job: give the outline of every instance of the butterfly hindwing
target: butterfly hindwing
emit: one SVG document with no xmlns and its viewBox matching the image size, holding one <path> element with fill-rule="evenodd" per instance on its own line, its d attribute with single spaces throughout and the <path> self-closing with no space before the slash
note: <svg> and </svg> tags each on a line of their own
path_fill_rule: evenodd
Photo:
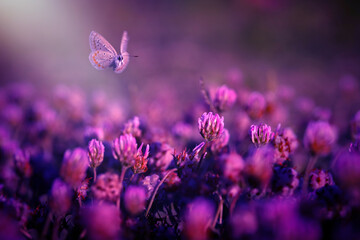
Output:
<svg viewBox="0 0 360 240">
<path fill-rule="evenodd" d="M 91 63 L 96 69 L 101 70 L 107 68 L 109 68 L 114 62 L 116 55 L 108 51 L 103 51 L 97 50 L 92 52 L 91 52 L 89 56 L 89 59 Z"/>
<path fill-rule="evenodd" d="M 93 30 L 90 34 L 89 38 L 89 42 L 92 53 L 93 52 L 97 50 L 102 51 L 108 51 L 112 53 L 113 55 L 117 55 L 117 53 L 116 51 L 110 43 L 103 37 L 98 33 L 94 31 Z"/>
</svg>

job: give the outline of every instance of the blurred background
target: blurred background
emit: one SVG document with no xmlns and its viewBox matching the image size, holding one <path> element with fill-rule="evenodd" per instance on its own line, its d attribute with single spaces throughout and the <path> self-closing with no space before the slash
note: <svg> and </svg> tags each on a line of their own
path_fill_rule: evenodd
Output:
<svg viewBox="0 0 360 240">
<path fill-rule="evenodd" d="M 360 13 L 356 6 L 356 1 L 288 1 L 284 0 L 202 1 L 91 1 L 87 0 L 71 1 L 49 1 L 1 0 L 0 5 L 0 79 L 2 85 L 19 81 L 31 83 L 42 88 L 44 93 L 55 85 L 61 84 L 76 87 L 89 94 L 100 90 L 110 97 L 120 98 L 125 104 L 135 99 L 142 101 L 161 101 L 161 95 L 168 94 L 183 101 L 184 106 L 190 106 L 193 100 L 199 98 L 199 78 L 204 77 L 206 83 L 225 84 L 230 71 L 234 71 L 241 75 L 241 80 L 254 90 L 264 91 L 282 84 L 290 85 L 300 94 L 314 97 L 317 104 L 326 106 L 331 104 L 342 78 L 352 78 L 352 84 L 358 84 L 360 56 Z M 95 70 L 88 61 L 89 50 L 88 35 L 93 30 L 100 32 L 118 51 L 123 30 L 127 30 L 130 37 L 128 48 L 129 53 L 140 57 L 131 59 L 129 66 L 122 74 L 114 74 L 111 70 L 99 71 Z"/>
</svg>

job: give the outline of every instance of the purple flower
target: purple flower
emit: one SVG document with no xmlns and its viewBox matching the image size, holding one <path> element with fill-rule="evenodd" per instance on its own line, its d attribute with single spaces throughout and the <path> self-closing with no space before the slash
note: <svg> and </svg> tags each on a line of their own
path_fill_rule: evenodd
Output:
<svg viewBox="0 0 360 240">
<path fill-rule="evenodd" d="M 274 135 L 274 139 L 273 142 L 275 150 L 275 161 L 281 165 L 284 161 L 289 159 L 290 154 L 291 154 L 297 149 L 298 145 L 298 141 L 296 136 L 292 130 L 291 128 L 280 129 L 280 125 Z"/>
<path fill-rule="evenodd" d="M 140 123 L 139 117 L 135 116 L 134 118 L 128 121 L 125 125 L 123 130 L 123 134 L 130 134 L 135 137 L 139 137 L 141 136 Z"/>
<path fill-rule="evenodd" d="M 221 155 L 220 160 L 221 166 L 222 164 L 223 175 L 235 183 L 238 183 L 241 177 L 242 177 L 242 173 L 245 167 L 245 163 L 243 159 L 240 155 L 235 152 L 231 152 L 230 154 L 225 154 Z"/>
<path fill-rule="evenodd" d="M 128 212 L 133 215 L 137 215 L 142 212 L 145 208 L 147 198 L 146 196 L 146 192 L 144 188 L 139 186 L 129 186 L 126 190 L 124 195 L 124 199 L 125 207 Z"/>
<path fill-rule="evenodd" d="M 337 136 L 337 134 L 334 128 L 327 122 L 320 121 L 316 122 L 310 122 L 307 127 L 305 133 L 304 139 L 304 143 L 305 147 L 309 149 L 313 154 L 320 155 L 326 155 L 330 152 L 332 148 L 335 143 Z"/>
<path fill-rule="evenodd" d="M 245 169 L 247 174 L 256 178 L 259 180 L 261 184 L 266 185 L 269 181 L 272 175 L 273 170 L 272 168 L 274 161 L 274 149 L 270 147 L 266 146 L 265 147 L 259 148 L 257 149 L 253 155 L 249 157 L 249 158 L 246 162 L 246 167 Z"/>
<path fill-rule="evenodd" d="M 273 133 L 271 130 L 271 127 L 263 123 L 259 124 L 261 125 L 251 125 L 250 130 L 252 142 L 257 146 L 259 146 L 267 144 L 272 138 L 274 134 Z"/>
<path fill-rule="evenodd" d="M 253 234 L 257 231 L 258 227 L 258 221 L 256 215 L 255 210 L 251 209 L 249 209 L 242 207 L 244 208 L 240 208 L 236 209 L 235 213 L 231 216 L 230 225 L 231 223 L 232 232 L 234 239 L 238 239 L 242 237 L 244 235 L 248 235 Z"/>
<path fill-rule="evenodd" d="M 313 190 L 316 190 L 323 187 L 327 185 L 334 185 L 334 182 L 331 173 L 328 172 L 320 169 L 315 169 L 310 173 L 309 182 L 310 185 Z"/>
<path fill-rule="evenodd" d="M 102 142 L 95 139 L 93 139 L 89 142 L 88 149 L 88 154 L 90 167 L 95 168 L 96 168 L 103 162 L 104 156 L 104 150 L 105 150 L 104 146 Z"/>
<path fill-rule="evenodd" d="M 87 236 L 88 238 L 93 240 L 108 239 L 114 239 L 112 240 L 118 239 L 120 232 L 121 221 L 119 208 L 114 205 L 107 204 L 106 202 L 102 204 L 96 204 L 83 208 L 81 212 L 81 217 L 86 227 L 88 233 Z"/>
<path fill-rule="evenodd" d="M 208 200 L 201 198 L 197 198 L 187 206 L 187 209 L 185 214 L 184 223 L 184 233 L 187 238 L 193 240 L 203 240 L 208 239 L 207 230 L 211 223 L 214 217 L 214 207 L 212 203 Z"/>
<path fill-rule="evenodd" d="M 137 154 L 137 146 L 136 139 L 130 134 L 124 134 L 126 135 L 121 135 L 120 137 L 115 139 L 113 143 L 113 154 L 114 158 L 119 160 L 125 167 L 130 167 L 134 165 L 135 163 L 135 158 Z"/>
<path fill-rule="evenodd" d="M 52 210 L 57 216 L 61 216 L 65 215 L 67 211 L 69 211 L 71 204 L 72 196 L 72 192 L 69 186 L 61 180 L 60 179 L 56 179 L 53 183 L 51 191 L 50 200 L 50 206 Z"/>
<path fill-rule="evenodd" d="M 165 143 L 158 143 L 160 144 L 156 144 L 154 151 L 155 152 L 152 152 L 153 157 L 150 159 L 150 163 L 151 165 L 155 165 L 156 169 L 163 171 L 167 169 L 173 159 L 173 157 L 174 149 L 169 145 Z"/>
<path fill-rule="evenodd" d="M 108 172 L 100 175 L 95 183 L 92 185 L 91 190 L 92 193 L 97 200 L 102 201 L 116 202 L 119 199 L 120 195 L 120 178 L 118 174 Z"/>
<path fill-rule="evenodd" d="M 247 100 L 246 107 L 247 112 L 251 118 L 256 119 L 258 119 L 264 114 L 266 105 L 266 101 L 263 95 L 258 92 L 252 92 L 249 96 Z"/>
<path fill-rule="evenodd" d="M 353 152 L 349 153 L 344 151 L 336 158 L 335 163 L 333 168 L 334 174 L 334 175 L 338 180 L 339 178 L 339 184 L 348 189 L 356 189 L 360 190 L 360 154 L 357 152 Z"/>
<path fill-rule="evenodd" d="M 229 109 L 233 106 L 236 100 L 237 96 L 234 90 L 229 88 L 225 85 L 222 85 L 221 87 L 217 89 L 215 96 L 214 102 L 214 106 L 215 106 L 217 110 L 221 112 Z"/>
<path fill-rule="evenodd" d="M 211 112 L 207 113 L 205 112 L 198 121 L 198 127 L 199 131 L 203 138 L 207 141 L 211 141 L 219 137 L 223 133 L 224 125 L 224 118 L 219 116 L 218 114 L 214 114 Z"/>
<path fill-rule="evenodd" d="M 61 177 L 63 178 L 66 183 L 67 183 L 75 189 L 80 186 L 82 181 L 85 177 L 86 175 L 86 171 L 88 167 L 88 157 L 86 151 L 80 148 L 76 148 L 73 150 L 67 150 L 65 153 L 63 161 L 60 172 Z"/>
<path fill-rule="evenodd" d="M 147 197 L 145 198 L 149 199 L 151 196 L 155 188 L 160 181 L 159 176 L 157 174 L 153 174 L 149 176 L 147 176 L 141 181 L 141 185 L 146 188 L 147 192 Z"/>
</svg>

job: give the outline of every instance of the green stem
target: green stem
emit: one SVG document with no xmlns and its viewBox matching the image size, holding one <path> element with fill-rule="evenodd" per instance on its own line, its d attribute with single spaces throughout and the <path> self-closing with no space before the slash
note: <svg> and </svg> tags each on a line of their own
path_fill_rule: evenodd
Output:
<svg viewBox="0 0 360 240">
<path fill-rule="evenodd" d="M 169 175 L 173 172 L 177 171 L 177 169 L 175 168 L 170 170 L 169 170 L 161 181 L 157 186 L 153 193 L 152 197 L 147 209 L 145 216 L 146 218 L 148 215 L 150 210 L 153 203 L 158 190 L 159 190 L 160 187 Z"/>
<path fill-rule="evenodd" d="M 95 184 L 97 176 L 96 170 L 95 166 L 93 169 L 94 181 L 93 181 Z"/>
<path fill-rule="evenodd" d="M 121 204 L 121 194 L 123 186 L 123 182 L 124 178 L 126 172 L 129 167 L 127 167 L 123 166 L 122 169 L 120 179 L 120 185 L 119 198 L 117 202 L 118 207 L 120 208 Z"/>
</svg>

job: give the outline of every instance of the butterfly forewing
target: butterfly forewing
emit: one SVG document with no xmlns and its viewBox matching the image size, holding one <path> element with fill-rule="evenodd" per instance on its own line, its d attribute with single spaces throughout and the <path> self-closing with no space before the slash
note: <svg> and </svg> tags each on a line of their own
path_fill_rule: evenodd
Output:
<svg viewBox="0 0 360 240">
<path fill-rule="evenodd" d="M 93 30 L 90 34 L 89 38 L 89 42 L 91 50 L 91 51 L 95 51 L 97 50 L 102 51 L 106 51 L 110 52 L 114 55 L 118 55 L 116 51 L 110 43 L 103 37 L 98 33 L 94 31 Z"/>
<path fill-rule="evenodd" d="M 98 50 L 91 52 L 89 56 L 89 59 L 91 63 L 96 69 L 101 70 L 110 67 L 114 62 L 114 60 L 116 56 L 112 52 L 106 51 L 101 51 Z"/>
<path fill-rule="evenodd" d="M 126 52 L 125 51 L 122 55 L 123 58 L 122 61 L 118 62 L 117 66 L 115 66 L 114 71 L 116 73 L 120 73 L 124 71 L 124 70 L 127 66 L 129 62 L 129 54 Z"/>
<path fill-rule="evenodd" d="M 120 48 L 120 53 L 123 54 L 123 53 L 127 52 L 127 46 L 129 38 L 128 37 L 127 31 L 124 31 L 122 37 Z"/>
</svg>

